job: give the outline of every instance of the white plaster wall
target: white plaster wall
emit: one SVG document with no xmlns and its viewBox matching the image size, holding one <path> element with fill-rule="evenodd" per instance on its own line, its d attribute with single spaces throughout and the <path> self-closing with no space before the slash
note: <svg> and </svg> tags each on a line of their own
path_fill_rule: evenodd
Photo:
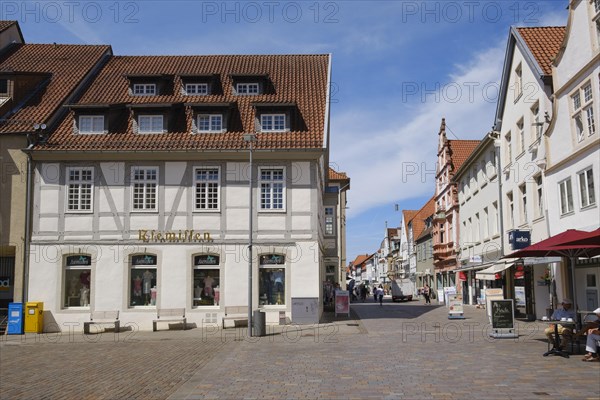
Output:
<svg viewBox="0 0 600 400">
<path fill-rule="evenodd" d="M 293 188 L 293 194 L 291 204 L 291 209 L 295 212 L 311 212 L 311 197 L 312 189 L 308 188 Z"/>
<path fill-rule="evenodd" d="M 226 209 L 223 211 L 221 211 L 226 213 L 226 217 L 227 223 L 226 230 L 248 230 L 249 225 L 248 216 L 248 209 Z"/>
<path fill-rule="evenodd" d="M 225 188 L 225 195 L 227 199 L 227 208 L 235 207 L 237 208 L 242 207 L 247 209 L 248 205 L 248 185 L 242 185 L 234 183 L 228 183 Z"/>
<path fill-rule="evenodd" d="M 312 217 L 310 216 L 293 216 L 292 219 L 292 230 L 309 230 L 311 229 L 311 225 Z"/>
<path fill-rule="evenodd" d="M 42 195 L 45 200 L 39 203 L 39 212 L 42 214 L 51 213 L 55 214 L 59 212 L 58 208 L 59 194 L 60 194 L 58 186 L 54 185 L 49 185 L 45 187 Z"/>
<path fill-rule="evenodd" d="M 264 213 L 260 214 L 260 212 L 257 219 L 257 231 L 272 230 L 285 230 L 286 222 L 286 214 L 278 213 Z"/>
<path fill-rule="evenodd" d="M 311 185 L 310 163 L 306 162 L 294 162 L 290 171 L 291 177 L 290 175 L 290 180 L 293 185 Z"/>
</svg>

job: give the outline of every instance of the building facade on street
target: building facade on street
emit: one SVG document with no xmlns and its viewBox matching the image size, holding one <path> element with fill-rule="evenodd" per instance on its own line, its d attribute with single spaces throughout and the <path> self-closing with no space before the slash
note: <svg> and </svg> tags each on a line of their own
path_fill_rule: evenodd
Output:
<svg viewBox="0 0 600 400">
<path fill-rule="evenodd" d="M 552 65 L 552 73 L 554 90 L 553 119 L 545 135 L 547 146 L 545 169 L 545 178 L 548 201 L 549 235 L 556 235 L 568 229 L 594 230 L 600 227 L 600 212 L 597 204 L 600 194 L 600 119 L 600 10 L 600 1 L 570 0 L 569 15 L 564 40 Z M 570 274 L 565 262 L 558 273 L 559 291 L 577 298 L 577 303 L 582 310 L 593 310 L 600 305 L 600 259 L 578 261 L 575 276 L 577 293 L 571 293 Z"/>
<path fill-rule="evenodd" d="M 415 271 L 416 279 L 415 283 L 417 288 L 422 288 L 426 283 L 433 291 L 435 288 L 435 283 L 433 279 L 434 274 L 433 255 L 433 246 L 431 233 L 433 228 L 433 215 L 435 211 L 435 200 L 433 196 L 417 213 L 411 221 L 411 228 L 413 231 L 414 245 Z"/>
<path fill-rule="evenodd" d="M 38 143 L 30 153 L 36 163 L 29 291 L 30 299 L 45 302 L 45 330 L 65 330 L 65 323 L 83 324 L 91 310 L 119 310 L 122 324 L 132 324 L 149 330 L 158 308 L 185 308 L 188 324 L 220 323 L 226 307 L 249 307 L 265 311 L 267 323 L 278 322 L 281 311 L 294 321 L 292 302 L 298 299 L 311 309 L 308 319 L 317 322 L 323 310 L 323 282 L 327 277 L 327 266 L 339 266 L 340 256 L 330 215 L 338 209 L 339 193 L 329 193 L 329 89 L 331 65 L 330 55 L 248 55 L 240 56 L 112 56 L 80 97 L 67 103 L 68 113 L 46 139 Z M 253 283 L 249 289 L 249 265 Z M 252 243 L 251 258 L 247 247 Z"/>
<path fill-rule="evenodd" d="M 446 134 L 446 121 L 442 119 L 438 136 L 437 166 L 436 171 L 435 204 L 434 222 L 432 231 L 434 264 L 437 289 L 456 286 L 456 270 L 458 266 L 457 254 L 459 210 L 457 184 L 453 181 L 454 175 L 478 144 L 479 140 L 448 140 Z M 460 293 L 461 285 L 457 285 L 457 293 Z"/>
<path fill-rule="evenodd" d="M 346 224 L 347 192 L 350 188 L 350 179 L 346 173 L 336 171 L 330 167 L 329 170 L 329 181 L 326 191 L 326 203 L 324 211 L 325 229 L 324 233 L 326 240 L 325 244 L 329 258 L 326 263 L 325 272 L 325 281 L 339 284 L 341 288 L 345 288 L 346 282 L 346 274 L 345 267 L 347 262 L 346 255 Z"/>
</svg>

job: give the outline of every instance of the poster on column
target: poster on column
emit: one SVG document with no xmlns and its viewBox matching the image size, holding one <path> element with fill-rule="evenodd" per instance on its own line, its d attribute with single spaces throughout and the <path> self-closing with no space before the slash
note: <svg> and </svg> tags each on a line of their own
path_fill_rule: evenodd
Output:
<svg viewBox="0 0 600 400">
<path fill-rule="evenodd" d="M 345 314 L 349 317 L 350 308 L 349 291 L 337 290 L 335 292 L 335 315 L 341 314 Z"/>
</svg>

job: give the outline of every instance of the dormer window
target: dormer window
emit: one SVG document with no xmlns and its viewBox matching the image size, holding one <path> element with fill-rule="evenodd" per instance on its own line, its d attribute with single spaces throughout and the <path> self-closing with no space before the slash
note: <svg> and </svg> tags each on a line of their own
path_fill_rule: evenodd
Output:
<svg viewBox="0 0 600 400">
<path fill-rule="evenodd" d="M 8 90 L 8 79 L 0 79 L 0 96 L 7 96 L 9 95 Z"/>
<path fill-rule="evenodd" d="M 208 84 L 206 83 L 186 83 L 185 86 L 185 94 L 188 95 L 207 95 L 208 93 Z"/>
<path fill-rule="evenodd" d="M 138 115 L 138 133 L 162 133 L 164 128 L 163 125 L 163 115 Z"/>
<path fill-rule="evenodd" d="M 78 123 L 79 133 L 88 134 L 96 134 L 105 132 L 104 121 L 104 116 L 100 115 L 80 115 Z"/>
<path fill-rule="evenodd" d="M 222 132 L 223 128 L 223 116 L 220 114 L 199 114 L 197 120 L 197 126 L 199 132 Z"/>
<path fill-rule="evenodd" d="M 149 96 L 156 95 L 156 84 L 152 83 L 144 83 L 142 84 L 134 84 L 133 87 L 133 94 L 137 96 Z"/>
<path fill-rule="evenodd" d="M 259 84 L 255 82 L 253 83 L 237 83 L 236 87 L 236 91 L 238 95 L 258 95 L 259 93 Z"/>
<path fill-rule="evenodd" d="M 286 114 L 261 114 L 261 132 L 281 132 L 286 131 Z"/>
</svg>

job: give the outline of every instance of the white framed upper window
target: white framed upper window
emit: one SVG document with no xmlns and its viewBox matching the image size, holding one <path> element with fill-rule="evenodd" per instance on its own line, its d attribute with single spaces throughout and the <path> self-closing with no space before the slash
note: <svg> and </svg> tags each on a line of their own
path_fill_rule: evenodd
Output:
<svg viewBox="0 0 600 400">
<path fill-rule="evenodd" d="M 94 169 L 91 167 L 68 167 L 66 171 L 67 173 L 67 212 L 92 212 L 93 198 L 93 191 Z"/>
<path fill-rule="evenodd" d="M 560 182 L 559 182 L 560 208 L 561 215 L 564 215 L 573 212 L 574 207 L 573 206 L 573 196 L 571 179 L 570 177 Z"/>
<path fill-rule="evenodd" d="M 516 68 L 515 67 L 514 78 L 514 101 L 516 102 L 521 96 L 523 91 L 522 78 L 522 66 L 520 62 Z"/>
<path fill-rule="evenodd" d="M 334 217 L 334 208 L 332 207 L 325 207 L 325 234 L 330 236 L 335 234 L 334 223 L 335 218 Z"/>
<path fill-rule="evenodd" d="M 145 83 L 143 84 L 134 84 L 133 87 L 133 94 L 137 96 L 149 96 L 156 95 L 156 84 L 152 83 Z"/>
<path fill-rule="evenodd" d="M 490 223 L 489 218 L 489 214 L 488 207 L 484 207 L 483 212 L 483 238 L 487 240 L 490 236 L 490 231 L 489 227 Z"/>
<path fill-rule="evenodd" d="M 197 118 L 197 122 L 198 132 L 223 132 L 223 116 L 220 114 L 199 114 Z"/>
<path fill-rule="evenodd" d="M 157 199 L 158 177 L 158 167 L 149 167 L 137 166 L 132 168 L 131 185 L 132 183 L 132 209 L 135 211 L 157 211 Z"/>
<path fill-rule="evenodd" d="M 281 132 L 286 130 L 286 114 L 261 114 L 261 131 L 266 132 Z"/>
<path fill-rule="evenodd" d="M 523 224 L 527 223 L 528 219 L 527 208 L 527 191 L 526 184 L 522 184 L 519 188 L 520 194 L 520 219 L 522 224 Z"/>
<path fill-rule="evenodd" d="M 285 211 L 285 168 L 269 167 L 259 168 L 259 181 L 261 194 L 260 197 L 260 205 L 259 209 L 262 211 Z"/>
<path fill-rule="evenodd" d="M 534 178 L 536 190 L 535 207 L 535 218 L 539 218 L 544 216 L 544 209 L 543 190 L 542 177 L 543 176 L 539 175 Z"/>
<path fill-rule="evenodd" d="M 104 116 L 100 115 L 80 115 L 79 118 L 79 122 L 78 126 L 79 130 L 79 133 L 86 133 L 93 134 L 104 133 Z"/>
<path fill-rule="evenodd" d="M 539 100 L 530 108 L 531 124 L 531 136 L 534 141 L 540 138 L 542 133 L 543 125 L 540 121 L 540 113 Z"/>
<path fill-rule="evenodd" d="M 255 82 L 253 83 L 237 83 L 236 86 L 236 93 L 239 95 L 255 95 L 259 94 L 259 84 Z"/>
<path fill-rule="evenodd" d="M 591 206 L 596 204 L 595 194 L 595 190 L 593 172 L 591 167 L 579 173 L 578 172 L 579 189 L 581 201 L 581 208 Z"/>
<path fill-rule="evenodd" d="M 163 126 L 163 115 L 138 115 L 138 133 L 162 133 L 164 129 Z"/>
<path fill-rule="evenodd" d="M 188 95 L 207 95 L 208 93 L 208 84 L 206 83 L 186 83 L 185 86 L 185 94 Z"/>
<path fill-rule="evenodd" d="M 524 121 L 522 117 L 517 123 L 517 129 L 519 141 L 519 154 L 525 151 L 525 140 Z"/>
<path fill-rule="evenodd" d="M 220 167 L 198 167 L 194 169 L 194 209 L 197 211 L 219 211 L 220 207 Z"/>
<path fill-rule="evenodd" d="M 590 81 L 588 81 L 578 88 L 570 97 L 571 101 L 572 118 L 577 142 L 582 142 L 587 137 L 594 135 L 596 132 L 596 128 L 594 110 L 592 85 Z"/>
<path fill-rule="evenodd" d="M 511 133 L 510 131 L 506 133 L 505 138 L 505 161 L 506 165 L 510 164 L 512 161 L 512 138 Z"/>
<path fill-rule="evenodd" d="M 509 223 L 509 227 L 511 227 L 511 228 L 515 226 L 514 213 L 514 203 L 513 192 L 509 192 L 506 196 L 507 200 L 507 211 Z"/>
</svg>

